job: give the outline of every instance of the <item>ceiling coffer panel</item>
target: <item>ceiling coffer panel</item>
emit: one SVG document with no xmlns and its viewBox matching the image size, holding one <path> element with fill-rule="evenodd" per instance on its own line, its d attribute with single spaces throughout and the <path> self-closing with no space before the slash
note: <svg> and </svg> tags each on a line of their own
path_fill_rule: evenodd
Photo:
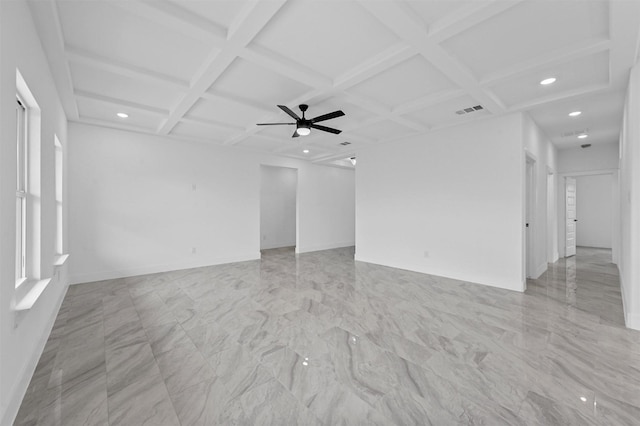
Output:
<svg viewBox="0 0 640 426">
<path fill-rule="evenodd" d="M 453 90 L 457 87 L 441 72 L 420 55 L 417 55 L 392 67 L 349 89 L 347 91 L 363 97 L 372 99 L 380 103 L 394 108 L 410 101 L 436 93 Z"/>
<path fill-rule="evenodd" d="M 127 6 L 130 2 L 110 1 L 57 1 L 59 14 L 66 45 L 92 52 L 102 57 L 129 64 L 144 69 L 149 69 L 185 81 L 190 81 L 201 64 L 202 58 L 210 54 L 212 48 L 208 43 L 182 34 L 167 27 L 133 13 L 128 13 Z"/>
<path fill-rule="evenodd" d="M 86 119 L 90 120 L 98 120 L 103 124 L 112 124 L 117 127 L 120 126 L 128 126 L 151 132 L 155 132 L 161 123 L 163 119 L 162 115 L 147 113 L 143 111 L 133 110 L 126 107 L 120 106 L 94 99 L 86 98 L 78 98 L 77 103 L 79 112 L 80 120 Z M 118 117 L 117 113 L 124 113 L 128 114 L 126 120 Z"/>
<path fill-rule="evenodd" d="M 253 103 L 258 103 L 267 107 L 286 101 L 292 101 L 312 89 L 308 86 L 283 76 L 273 71 L 238 57 L 214 83 L 209 90 L 210 93 L 235 97 Z"/>
<path fill-rule="evenodd" d="M 379 22 L 357 3 L 349 1 L 291 1 L 286 3 L 274 18 L 261 32 L 254 42 L 259 45 L 331 78 L 335 78 L 369 59 L 398 42 L 397 36 Z"/>
<path fill-rule="evenodd" d="M 608 1 L 591 0 L 587 1 L 526 1 L 520 2 L 503 12 L 474 26 L 442 43 L 443 47 L 468 67 L 480 79 L 497 72 L 552 52 L 561 50 L 589 40 L 598 39 L 603 40 L 609 38 L 609 5 Z"/>
<path fill-rule="evenodd" d="M 584 87 L 605 88 L 609 83 L 609 52 L 605 51 L 566 62 L 548 66 L 526 73 L 512 77 L 494 85 L 490 88 L 505 105 L 512 106 L 535 101 L 536 99 L 557 96 L 567 92 L 571 93 Z M 557 79 L 554 84 L 547 85 L 541 85 L 540 81 L 551 76 Z"/>
</svg>

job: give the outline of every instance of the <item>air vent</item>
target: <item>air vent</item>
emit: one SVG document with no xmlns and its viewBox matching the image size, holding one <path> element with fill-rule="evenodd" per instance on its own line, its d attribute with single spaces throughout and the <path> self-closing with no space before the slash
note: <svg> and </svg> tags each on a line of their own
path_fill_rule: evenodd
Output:
<svg viewBox="0 0 640 426">
<path fill-rule="evenodd" d="M 347 141 L 340 143 L 340 145 L 345 146 L 352 144 L 349 142 L 345 142 Z"/>
<path fill-rule="evenodd" d="M 582 143 L 581 148 L 587 148 L 591 147 L 591 144 L 583 144 Z"/>
<path fill-rule="evenodd" d="M 455 113 L 459 115 L 462 115 L 474 112 L 480 110 L 485 109 L 480 105 L 475 105 L 477 106 L 465 108 L 457 111 Z"/>
<path fill-rule="evenodd" d="M 582 129 L 573 131 L 567 132 L 561 134 L 562 137 L 570 137 L 579 135 L 583 134 L 587 134 L 589 133 L 589 129 L 587 127 L 586 129 Z"/>
</svg>

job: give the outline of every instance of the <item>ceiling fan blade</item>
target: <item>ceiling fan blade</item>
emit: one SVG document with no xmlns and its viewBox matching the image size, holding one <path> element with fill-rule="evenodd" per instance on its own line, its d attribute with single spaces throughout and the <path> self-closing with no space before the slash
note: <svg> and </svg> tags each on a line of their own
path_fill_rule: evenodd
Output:
<svg viewBox="0 0 640 426">
<path fill-rule="evenodd" d="M 316 129 L 331 133 L 336 134 L 340 134 L 341 132 L 341 130 L 336 129 L 320 125 L 312 124 L 311 123 L 310 127 Z"/>
<path fill-rule="evenodd" d="M 292 137 L 293 138 L 299 137 L 299 134 L 297 133 L 297 129 L 296 129 L 293 134 Z"/>
<path fill-rule="evenodd" d="M 279 108 L 290 116 L 296 120 L 300 120 L 300 117 L 294 112 L 286 106 L 284 105 L 278 105 Z"/>
<path fill-rule="evenodd" d="M 322 115 L 314 118 L 310 120 L 312 122 L 310 123 L 315 123 L 343 116 L 346 114 L 343 111 L 339 110 L 333 112 Z"/>
<path fill-rule="evenodd" d="M 294 125 L 297 123 L 257 123 L 256 125 L 262 126 L 271 125 Z"/>
</svg>

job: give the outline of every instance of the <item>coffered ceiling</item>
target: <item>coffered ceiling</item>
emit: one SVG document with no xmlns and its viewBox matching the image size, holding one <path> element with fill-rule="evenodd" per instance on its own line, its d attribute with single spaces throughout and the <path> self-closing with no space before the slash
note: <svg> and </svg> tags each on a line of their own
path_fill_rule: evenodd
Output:
<svg viewBox="0 0 640 426">
<path fill-rule="evenodd" d="M 441 1 L 341 0 L 207 0 L 33 0 L 29 3 L 69 120 L 215 144 L 237 146 L 324 163 L 342 161 L 362 147 L 378 143 L 392 143 L 403 137 L 515 111 L 527 111 L 559 148 L 617 142 L 629 69 L 636 62 L 640 11 L 640 1 L 551 0 L 445 0 Z M 325 123 L 344 131 L 339 136 L 317 131 L 306 137 L 291 138 L 293 126 L 258 127 L 255 123 L 292 121 L 275 106 L 282 103 L 297 112 L 300 103 L 309 104 L 309 118 L 341 108 L 347 115 Z M 553 76 L 557 82 L 544 86 L 539 82 Z M 568 117 L 571 111 L 582 111 L 578 117 Z M 118 118 L 119 111 L 128 114 L 128 118 Z M 576 138 L 584 132 L 589 139 Z"/>
</svg>

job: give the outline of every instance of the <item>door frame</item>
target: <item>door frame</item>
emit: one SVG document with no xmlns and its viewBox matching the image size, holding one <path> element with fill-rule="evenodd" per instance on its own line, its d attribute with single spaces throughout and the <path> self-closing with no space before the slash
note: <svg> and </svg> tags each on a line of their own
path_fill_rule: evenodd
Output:
<svg viewBox="0 0 640 426">
<path fill-rule="evenodd" d="M 574 176 L 566 176 L 563 178 L 564 184 L 564 198 L 565 202 L 564 204 L 565 208 L 564 223 L 564 258 L 574 256 L 577 252 L 577 182 Z M 567 241 L 569 238 L 568 223 L 570 223 L 570 218 L 568 217 L 569 193 L 569 185 L 573 183 L 574 189 L 573 201 L 574 211 L 574 215 L 573 222 L 574 226 L 573 237 L 574 242 L 573 247 L 572 254 L 568 254 L 569 248 Z M 568 182 L 570 178 L 573 182 Z"/>
<path fill-rule="evenodd" d="M 612 208 L 613 212 L 612 241 L 612 262 L 618 265 L 619 257 L 620 231 L 620 218 L 619 214 L 620 210 L 619 195 L 619 169 L 603 169 L 599 170 L 560 173 L 557 180 L 558 206 L 565 206 L 558 209 L 558 241 L 559 257 L 565 257 L 566 253 L 566 225 L 566 216 L 565 193 L 564 189 L 566 177 L 574 177 L 603 175 L 611 175 L 613 180 Z"/>
<path fill-rule="evenodd" d="M 537 221 L 536 213 L 537 197 L 537 160 L 536 156 L 525 150 L 525 192 L 524 221 L 525 225 L 524 234 L 524 254 L 525 278 L 533 278 L 536 270 L 536 246 L 535 235 L 532 230 L 536 229 Z M 526 288 L 526 279 L 525 281 L 525 290 Z"/>
<path fill-rule="evenodd" d="M 555 233 L 556 233 L 558 228 L 557 223 L 558 216 L 557 199 L 555 188 L 556 188 L 557 173 L 551 167 L 547 166 L 547 233 L 546 237 L 547 259 L 547 263 L 553 263 L 559 259 L 558 248 L 558 239 Z"/>
<path fill-rule="evenodd" d="M 262 172 L 263 168 L 287 169 L 295 171 L 296 178 L 295 193 L 295 249 L 294 251 L 297 256 L 300 245 L 300 234 L 299 230 L 300 216 L 300 170 L 296 167 L 283 166 L 278 164 L 261 163 L 258 165 L 259 171 L 259 186 L 258 193 L 259 191 L 258 214 L 258 236 L 257 234 L 258 250 L 260 254 L 262 250 L 263 233 L 262 226 L 263 203 L 262 194 L 262 183 L 263 185 Z"/>
</svg>

